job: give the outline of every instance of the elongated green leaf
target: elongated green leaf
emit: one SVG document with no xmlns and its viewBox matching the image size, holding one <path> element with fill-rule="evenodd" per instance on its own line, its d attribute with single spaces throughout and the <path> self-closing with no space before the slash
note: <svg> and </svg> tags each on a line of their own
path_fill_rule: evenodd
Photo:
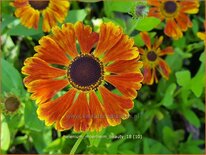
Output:
<svg viewBox="0 0 206 155">
<path fill-rule="evenodd" d="M 87 12 L 83 9 L 79 10 L 73 10 L 69 11 L 67 16 L 65 20 L 65 22 L 75 23 L 75 22 L 79 21 L 83 21 L 87 15 Z"/>
<path fill-rule="evenodd" d="M 189 109 L 184 109 L 183 108 L 182 113 L 184 116 L 189 122 L 190 123 L 196 127 L 198 127 L 196 128 L 200 127 L 200 121 L 196 114 L 191 110 Z"/>
<path fill-rule="evenodd" d="M 140 20 L 139 21 L 136 26 L 136 29 L 140 31 L 150 31 L 156 27 L 161 21 L 157 18 L 153 17 L 146 17 Z"/>
<path fill-rule="evenodd" d="M 173 103 L 173 95 L 176 88 L 176 84 L 172 83 L 167 89 L 165 93 L 165 95 L 162 101 L 161 101 L 164 106 L 168 107 L 172 105 Z"/>
<path fill-rule="evenodd" d="M 1 59 L 2 71 L 2 92 L 11 92 L 17 95 L 17 96 L 22 94 L 25 93 L 24 87 L 23 86 L 22 79 L 19 73 L 10 63 L 3 59 Z"/>
<path fill-rule="evenodd" d="M 31 130 L 38 131 L 36 132 L 41 131 L 42 131 L 44 127 L 44 125 L 43 121 L 40 121 L 37 116 L 36 111 L 37 108 L 34 103 L 30 102 L 27 102 L 25 105 L 24 115 L 25 123 L 26 127 L 30 129 Z"/>
<path fill-rule="evenodd" d="M 5 118 L 3 114 L 1 116 L 2 123 L 1 121 L 1 150 L 6 151 L 7 151 L 8 147 L 9 149 L 10 141 L 10 132 Z"/>
</svg>

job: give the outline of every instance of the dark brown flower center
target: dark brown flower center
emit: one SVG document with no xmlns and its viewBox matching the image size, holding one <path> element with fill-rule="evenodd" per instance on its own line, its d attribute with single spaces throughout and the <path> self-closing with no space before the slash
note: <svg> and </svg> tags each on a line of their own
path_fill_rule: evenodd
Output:
<svg viewBox="0 0 206 155">
<path fill-rule="evenodd" d="M 164 3 L 164 10 L 168 13 L 174 13 L 177 9 L 177 4 L 173 1 L 168 1 Z"/>
<path fill-rule="evenodd" d="M 155 61 L 157 58 L 157 56 L 155 52 L 153 51 L 151 51 L 147 53 L 147 57 L 149 61 Z"/>
<path fill-rule="evenodd" d="M 8 97 L 5 101 L 5 106 L 6 110 L 10 112 L 14 112 L 18 109 L 20 104 L 19 100 L 15 97 Z"/>
<path fill-rule="evenodd" d="M 103 66 L 99 60 L 93 56 L 91 55 L 82 55 L 76 58 L 75 58 L 71 64 L 68 69 L 68 77 L 71 84 L 79 89 L 84 90 L 89 90 L 93 89 L 98 86 L 101 82 L 103 73 Z"/>
<path fill-rule="evenodd" d="M 49 3 L 49 0 L 29 0 L 29 4 L 32 5 L 30 6 L 37 10 L 43 10 L 48 7 Z"/>
</svg>

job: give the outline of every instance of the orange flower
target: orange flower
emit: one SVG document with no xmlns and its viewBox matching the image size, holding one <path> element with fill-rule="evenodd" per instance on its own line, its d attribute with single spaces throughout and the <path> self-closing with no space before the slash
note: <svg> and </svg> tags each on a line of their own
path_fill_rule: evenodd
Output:
<svg viewBox="0 0 206 155">
<path fill-rule="evenodd" d="M 168 47 L 162 50 L 161 50 L 159 46 L 162 44 L 163 38 L 162 36 L 158 38 L 155 38 L 154 44 L 152 45 L 151 46 L 151 41 L 149 36 L 148 33 L 144 32 L 141 32 L 140 34 L 147 48 L 145 49 L 139 48 L 139 51 L 141 55 L 141 58 L 143 62 L 143 69 L 144 79 L 143 83 L 150 85 L 154 84 L 154 80 L 157 84 L 158 80 L 156 72 L 156 71 L 160 71 L 159 72 L 164 78 L 168 79 L 171 71 L 168 65 L 167 64 L 161 57 L 162 56 L 173 53 L 173 49 L 172 47 Z"/>
<path fill-rule="evenodd" d="M 42 37 L 39 42 L 40 45 L 35 47 L 36 54 L 31 58 L 26 59 L 25 65 L 22 69 L 22 73 L 28 76 L 24 80 L 25 85 L 32 94 L 31 98 L 37 101 L 38 107 L 37 113 L 40 119 L 45 121 L 47 125 L 55 124 L 56 130 L 66 130 L 73 127 L 75 131 L 79 131 L 94 130 L 98 131 L 109 125 L 114 126 L 121 123 L 121 119 L 125 119 L 129 117 L 128 111 L 133 108 L 133 100 L 137 95 L 136 90 L 140 90 L 143 77 L 140 71 L 143 63 L 139 61 L 139 54 L 138 50 L 134 45 L 134 41 L 122 32 L 121 28 L 111 23 L 101 24 L 99 33 L 93 32 L 90 26 L 84 26 L 80 21 L 74 25 L 69 23 L 63 25 L 62 28 L 56 27 L 52 29 L 53 35 Z M 117 88 L 120 94 L 115 94 L 108 89 L 109 84 Z M 63 89 L 65 93 L 59 97 L 58 92 Z M 78 46 L 76 44 L 78 40 Z"/>
<path fill-rule="evenodd" d="M 43 17 L 43 31 L 45 32 L 49 32 L 51 28 L 57 24 L 57 22 L 58 22 L 62 23 L 64 20 L 67 14 L 68 9 L 70 5 L 71 4 L 67 1 L 69 0 L 34 0 L 14 0 L 14 1 L 12 4 L 16 9 L 15 13 L 16 17 L 20 18 L 21 24 L 29 28 L 35 27 L 33 28 L 37 29 L 38 27 L 40 15 L 41 13 Z"/>
<path fill-rule="evenodd" d="M 187 15 L 188 14 L 194 14 L 198 12 L 199 5 L 199 1 L 197 0 L 180 0 L 182 1 L 176 0 L 147 0 L 148 4 L 152 6 L 150 9 L 148 16 L 153 16 L 158 18 L 162 20 L 166 19 L 166 25 L 164 31 L 164 32 L 166 35 L 175 39 L 178 39 L 182 37 L 182 31 L 185 31 L 189 28 L 187 27 L 192 27 L 192 23 Z"/>
</svg>

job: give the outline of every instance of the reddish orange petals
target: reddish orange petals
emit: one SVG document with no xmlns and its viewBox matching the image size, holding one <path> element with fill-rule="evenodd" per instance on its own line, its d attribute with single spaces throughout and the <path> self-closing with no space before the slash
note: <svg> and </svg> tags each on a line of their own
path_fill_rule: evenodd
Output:
<svg viewBox="0 0 206 155">
<path fill-rule="evenodd" d="M 152 85 L 154 81 L 154 76 L 153 78 L 152 70 L 155 70 L 150 68 L 151 67 L 145 66 L 144 67 L 144 72 L 143 70 L 144 78 L 143 83 L 145 83 L 149 85 Z"/>
<path fill-rule="evenodd" d="M 100 28 L 99 39 L 96 49 L 94 53 L 95 56 L 99 56 L 113 47 L 120 39 L 122 35 L 122 30 L 119 26 L 115 26 L 114 24 L 110 22 L 111 23 L 106 23 L 102 24 Z"/>
<path fill-rule="evenodd" d="M 181 11 L 182 11 L 189 14 L 193 14 L 197 13 L 199 9 L 198 10 L 199 6 L 199 0 L 190 0 L 192 1 L 184 0 L 186 1 L 181 1 L 180 3 L 181 7 Z"/>
<path fill-rule="evenodd" d="M 84 26 L 82 22 L 77 22 L 75 25 L 75 30 L 76 36 L 80 45 L 81 49 L 81 52 L 84 53 L 90 53 L 91 49 L 93 48 L 95 44 L 98 40 L 99 37 L 97 33 L 93 32 L 92 31 L 91 27 L 89 26 Z"/>
<path fill-rule="evenodd" d="M 155 6 L 159 6 L 160 4 L 158 0 L 147 0 L 147 3 L 150 5 Z"/>
<path fill-rule="evenodd" d="M 123 119 L 127 119 L 129 117 L 128 110 L 132 108 L 133 107 L 133 103 L 132 100 L 128 99 L 122 97 L 112 93 L 104 87 L 100 85 L 99 90 L 103 99 L 103 104 L 105 109 L 105 113 L 107 118 L 108 123 L 112 126 L 113 126 L 117 125 L 121 123 L 121 118 Z"/>
<path fill-rule="evenodd" d="M 68 80 L 48 80 L 40 79 L 42 80 L 37 80 L 30 83 L 29 82 L 28 88 L 28 92 L 34 93 L 31 96 L 32 99 L 36 100 L 36 103 L 43 103 L 47 101 L 52 98 L 55 94 L 66 86 L 68 85 Z"/>
<path fill-rule="evenodd" d="M 128 98 L 134 99 L 137 95 L 136 89 L 137 90 L 139 90 L 141 88 L 141 84 L 140 83 L 143 79 L 143 77 L 141 73 L 125 73 L 127 74 L 111 75 L 105 76 L 105 80 L 107 81 L 116 87 L 125 97 L 130 97 Z"/>
<path fill-rule="evenodd" d="M 72 24 L 66 23 L 68 24 L 63 24 L 62 29 L 61 29 L 58 27 L 54 27 L 52 30 L 52 31 L 54 35 L 52 37 L 64 51 L 68 53 L 72 58 L 75 58 L 78 54 L 76 46 L 76 41 L 75 32 L 73 24 Z"/>
<path fill-rule="evenodd" d="M 132 60 L 127 60 L 129 61 L 122 60 L 116 61 L 110 65 L 105 67 L 105 69 L 107 72 L 118 73 L 125 73 L 138 72 L 142 66 L 143 65 L 142 62 L 138 61 L 138 59 L 134 59 Z"/>
<path fill-rule="evenodd" d="M 74 131 L 78 132 L 83 131 L 84 131 L 88 130 L 92 122 L 91 115 L 90 116 L 90 111 L 87 100 L 86 94 L 83 92 L 81 92 L 73 105 L 67 111 L 60 121 L 61 126 L 66 129 L 70 129 L 70 128 L 74 127 Z"/>
<path fill-rule="evenodd" d="M 140 35 L 142 38 L 144 42 L 148 49 L 151 49 L 151 43 L 150 38 L 147 32 L 141 32 Z"/>
<path fill-rule="evenodd" d="M 49 63 L 54 64 L 65 65 L 66 67 L 69 63 L 69 61 L 65 54 L 65 51 L 64 51 L 59 47 L 55 41 L 48 36 L 44 36 L 39 42 L 40 44 L 41 45 L 37 46 L 34 48 L 37 53 L 37 54 L 34 55 L 40 58 Z"/>
<path fill-rule="evenodd" d="M 176 23 L 175 21 L 170 19 L 171 20 L 167 20 L 166 25 L 164 31 L 164 33 L 170 37 L 171 37 L 177 40 L 177 39 L 181 38 L 183 34 L 182 33 L 181 29 L 180 28 Z"/>
<path fill-rule="evenodd" d="M 155 39 L 154 43 L 153 48 L 156 49 L 162 44 L 163 40 L 163 36 L 158 37 L 160 38 L 155 38 Z"/>
<path fill-rule="evenodd" d="M 119 42 L 106 53 L 102 61 L 105 63 L 110 62 L 108 61 L 125 60 L 131 60 L 137 58 L 139 55 L 138 48 L 136 47 L 134 47 L 134 40 L 130 38 L 126 35 L 122 35 L 121 40 L 120 38 Z"/>
<path fill-rule="evenodd" d="M 167 79 L 169 78 L 169 75 L 171 71 L 169 66 L 167 64 L 163 59 L 160 59 L 159 62 L 159 66 L 161 75 Z"/>
<path fill-rule="evenodd" d="M 51 125 L 56 122 L 59 122 L 62 117 L 68 109 L 72 104 L 75 96 L 76 94 L 76 90 L 74 89 L 72 89 L 60 97 L 52 101 L 47 102 L 43 104 L 40 104 L 38 108 L 37 112 L 39 119 L 44 120 L 45 120 L 46 124 L 47 125 Z M 57 124 L 56 127 L 58 127 Z"/>
<path fill-rule="evenodd" d="M 14 6 L 18 8 L 24 7 L 24 6 L 28 5 L 28 0 L 24 0 L 18 1 L 20 0 L 16 0 L 11 4 Z"/>
<path fill-rule="evenodd" d="M 187 15 L 183 13 L 180 13 L 178 17 L 176 19 L 178 24 L 182 31 L 186 31 L 188 27 L 192 27 L 192 23 Z"/>
<path fill-rule="evenodd" d="M 165 49 L 161 50 L 161 53 L 160 51 L 159 56 L 163 56 L 169 54 L 173 54 L 174 52 L 174 51 L 173 47 L 169 46 L 171 47 L 166 47 Z"/>
<path fill-rule="evenodd" d="M 66 70 L 64 70 L 56 68 L 49 66 L 49 64 L 37 57 L 33 57 L 31 58 L 27 58 L 24 63 L 25 66 L 22 69 L 22 73 L 26 75 L 31 75 L 33 79 L 33 80 L 40 79 L 55 78 L 57 77 L 66 75 Z"/>
<path fill-rule="evenodd" d="M 99 101 L 95 93 L 93 92 L 90 93 L 89 107 L 91 112 L 91 116 L 93 120 L 91 125 L 90 130 L 92 131 L 94 130 L 99 131 L 103 128 L 107 127 L 109 125 L 106 118 L 103 107 Z"/>
</svg>

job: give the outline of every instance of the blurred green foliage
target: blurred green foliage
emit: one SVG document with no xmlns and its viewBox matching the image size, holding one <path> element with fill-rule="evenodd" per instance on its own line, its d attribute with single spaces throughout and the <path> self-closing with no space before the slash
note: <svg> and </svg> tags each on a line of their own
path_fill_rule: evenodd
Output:
<svg viewBox="0 0 206 155">
<path fill-rule="evenodd" d="M 161 47 L 172 45 L 175 50 L 174 54 L 165 58 L 172 71 L 169 80 L 161 79 L 158 84 L 151 86 L 144 85 L 140 91 L 138 96 L 135 100 L 135 107 L 130 111 L 131 117 L 118 126 L 105 128 L 100 132 L 88 132 L 86 136 L 77 149 L 76 153 L 89 153 L 93 154 L 97 153 L 116 154 L 159 154 L 163 153 L 172 154 L 181 153 L 204 154 L 205 120 L 205 106 L 204 102 L 205 80 L 205 64 L 204 43 L 196 37 L 196 33 L 203 30 L 204 4 L 201 2 L 199 13 L 191 16 L 193 27 L 187 31 L 181 39 L 175 41 L 166 37 Z M 21 25 L 19 20 L 14 15 L 14 9 L 10 6 L 8 1 L 2 1 L 2 7 L 1 38 L 2 42 L 1 51 L 2 51 L 1 66 L 2 70 L 1 79 L 1 85 L 2 89 L 1 98 L 1 147 L 2 153 L 47 153 L 52 154 L 69 153 L 77 140 L 80 134 L 72 131 L 67 131 L 61 132 L 55 131 L 53 127 L 46 127 L 43 122 L 37 118 L 36 110 L 37 108 L 35 103 L 29 99 L 29 95 L 22 83 L 23 76 L 21 73 L 21 68 L 24 60 L 34 54 L 33 47 L 38 44 L 38 40 L 44 35 L 40 25 L 38 30 L 28 29 Z M 83 21 L 87 24 L 93 25 L 96 30 L 99 23 L 111 21 L 121 26 L 125 33 L 133 37 L 137 46 L 143 46 L 144 44 L 139 34 L 140 31 L 148 31 L 152 39 L 156 35 L 163 35 L 162 29 L 164 25 L 160 20 L 152 17 L 146 17 L 139 21 L 131 17 L 128 13 L 135 3 L 129 2 L 106 1 L 102 2 L 86 0 L 94 3 L 71 2 L 71 7 L 65 22 L 75 23 L 77 21 Z M 14 95 L 21 100 L 21 105 L 17 112 L 13 113 L 7 113 L 3 107 L 5 99 L 10 95 Z"/>
</svg>

